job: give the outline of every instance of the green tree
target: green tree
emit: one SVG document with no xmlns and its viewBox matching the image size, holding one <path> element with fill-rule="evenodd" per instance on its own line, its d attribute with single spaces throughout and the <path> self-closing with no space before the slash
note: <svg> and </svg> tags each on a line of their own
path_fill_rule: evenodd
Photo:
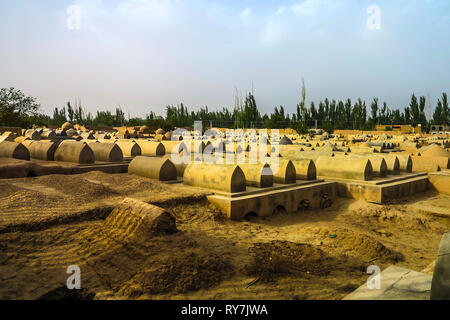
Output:
<svg viewBox="0 0 450 320">
<path fill-rule="evenodd" d="M 370 120 L 373 127 L 375 127 L 376 124 L 378 124 L 378 98 L 374 98 L 371 104 L 371 116 Z"/>
<path fill-rule="evenodd" d="M 254 96 L 250 93 L 246 97 L 243 109 L 241 113 L 240 118 L 243 123 L 243 126 L 248 128 L 255 124 L 257 122 L 261 121 L 261 116 L 257 106 L 256 103 Z"/>
<path fill-rule="evenodd" d="M 53 118 L 48 122 L 51 123 L 54 125 L 60 126 L 67 121 L 66 113 L 66 109 L 64 107 L 60 109 L 60 110 L 56 107 L 53 112 Z"/>
<path fill-rule="evenodd" d="M 401 110 L 395 110 L 392 112 L 391 119 L 391 123 L 394 124 L 403 124 L 404 122 L 403 114 L 399 111 Z"/>
<path fill-rule="evenodd" d="M 379 121 L 383 124 L 389 124 L 390 120 L 389 119 L 389 109 L 386 102 L 383 102 L 383 106 L 380 111 L 379 117 Z"/>
<path fill-rule="evenodd" d="M 306 127 L 306 115 L 307 111 L 306 106 L 306 89 L 305 85 L 304 78 L 302 78 L 302 97 L 300 102 L 297 106 L 297 121 L 302 121 L 304 125 L 303 127 Z"/>
<path fill-rule="evenodd" d="M 446 93 L 443 93 L 441 99 L 438 99 L 437 105 L 433 114 L 433 123 L 438 125 L 442 125 L 449 124 L 450 120 L 450 112 L 448 104 L 447 95 Z"/>
<path fill-rule="evenodd" d="M 405 110 L 405 117 L 404 115 L 405 122 L 403 123 L 407 124 L 411 124 L 411 112 L 409 107 L 406 107 Z"/>
<path fill-rule="evenodd" d="M 351 99 L 347 99 L 344 106 L 345 112 L 345 119 L 346 121 L 345 128 L 349 129 L 351 128 L 352 110 L 352 103 Z"/>
<path fill-rule="evenodd" d="M 35 97 L 27 96 L 19 90 L 12 88 L 0 88 L 0 125 L 5 126 L 18 126 L 22 127 L 25 126 L 30 125 L 30 119 L 36 115 L 37 117 L 40 106 L 36 101 Z"/>
<path fill-rule="evenodd" d="M 70 102 L 67 102 L 67 112 L 69 120 L 71 123 L 74 119 L 74 111 L 72 107 Z"/>
<path fill-rule="evenodd" d="M 317 118 L 317 120 L 321 122 L 325 120 L 325 106 L 323 102 L 321 100 L 319 103 Z"/>
<path fill-rule="evenodd" d="M 416 97 L 415 94 L 413 94 L 410 102 L 409 107 L 411 119 L 411 124 L 414 128 L 415 127 L 420 123 L 420 114 L 419 105 Z"/>
<path fill-rule="evenodd" d="M 423 130 L 427 131 L 427 121 L 426 116 L 424 111 L 426 104 L 426 100 L 425 96 L 421 96 L 419 99 L 419 107 L 418 105 L 419 111 L 419 116 L 418 123 L 421 124 Z"/>
<path fill-rule="evenodd" d="M 317 116 L 317 111 L 315 107 L 315 104 L 312 100 L 310 107 L 310 111 L 309 111 L 311 119 L 313 120 L 317 120 L 318 114 Z"/>
</svg>

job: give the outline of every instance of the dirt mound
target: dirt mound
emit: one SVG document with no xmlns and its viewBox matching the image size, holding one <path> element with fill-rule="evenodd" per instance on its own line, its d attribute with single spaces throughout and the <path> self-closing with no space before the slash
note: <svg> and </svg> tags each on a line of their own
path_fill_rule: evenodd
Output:
<svg viewBox="0 0 450 320">
<path fill-rule="evenodd" d="M 353 219 L 355 218 L 359 220 L 365 224 L 375 222 L 378 224 L 389 225 L 389 227 L 396 226 L 401 226 L 402 229 L 411 229 L 413 230 L 434 228 L 433 224 L 430 217 L 426 217 L 419 215 L 413 215 L 410 210 L 403 207 L 404 206 L 395 208 L 387 206 L 382 206 L 384 207 L 373 209 L 367 209 L 361 208 L 358 210 L 356 210 L 352 213 Z M 368 222 L 371 220 L 373 222 Z"/>
<path fill-rule="evenodd" d="M 220 255 L 199 246 L 195 241 L 176 229 L 175 217 L 163 209 L 134 199 L 125 199 L 122 204 L 116 207 L 100 227 L 88 228 L 81 236 L 80 248 L 76 252 L 85 262 L 91 273 L 98 275 L 98 280 L 91 282 L 85 281 L 86 287 L 96 291 L 111 290 L 115 295 L 136 298 L 142 295 L 150 295 L 161 294 L 170 292 L 176 294 L 209 287 L 222 281 L 222 277 L 233 269 Z"/>
<path fill-rule="evenodd" d="M 38 177 L 30 181 L 30 183 L 44 185 L 56 189 L 65 194 L 70 195 L 74 197 L 81 197 L 85 200 L 92 200 L 104 198 L 120 194 L 108 187 L 102 184 L 101 182 L 97 183 L 88 180 L 76 175 L 71 176 L 66 179 L 61 179 L 60 175 L 50 175 L 48 176 L 44 176 Z"/>
<path fill-rule="evenodd" d="M 177 232 L 175 218 L 163 209 L 143 202 L 127 198 L 119 206 L 114 209 L 105 221 L 103 227 L 109 237 L 113 237 L 122 241 L 132 241 L 139 242 L 146 241 L 153 236 L 162 235 L 173 234 Z"/>
<path fill-rule="evenodd" d="M 138 197 L 154 204 L 160 206 L 157 202 L 166 201 L 174 199 L 179 199 L 194 196 L 201 196 L 206 193 L 202 190 L 185 186 L 181 184 L 174 184 L 170 185 L 157 180 L 155 180 L 126 173 L 122 174 L 110 174 L 97 171 L 93 171 L 91 172 L 80 175 L 80 177 L 93 183 L 102 184 L 120 195 Z"/>
<path fill-rule="evenodd" d="M 257 243 L 253 246 L 249 248 L 249 253 L 253 258 L 253 262 L 245 267 L 245 270 L 248 275 L 260 277 L 264 281 L 284 275 L 299 275 L 303 274 L 322 275 L 327 275 L 331 269 L 333 259 L 320 249 L 310 244 L 296 243 L 285 241 L 275 241 L 267 243 Z"/>
<path fill-rule="evenodd" d="M 335 255 L 337 256 L 341 254 L 359 258 L 367 262 L 376 260 L 394 262 L 403 261 L 404 259 L 403 255 L 395 251 L 388 248 L 382 243 L 373 237 L 360 232 L 348 229 L 328 229 L 324 228 L 317 232 L 323 236 L 323 245 Z"/>
<path fill-rule="evenodd" d="M 183 293 L 204 288 L 208 288 L 221 282 L 224 276 L 230 272 L 231 266 L 215 254 L 208 254 L 196 250 L 182 253 L 177 256 L 170 256 L 164 260 L 160 260 L 157 264 L 136 275 L 122 286 L 118 293 L 123 296 L 134 297 L 140 296 L 144 294 L 160 294 L 169 292 L 178 293 Z"/>
<path fill-rule="evenodd" d="M 0 204 L 0 208 L 5 210 L 10 210 L 18 208 L 24 208 L 24 204 L 36 203 L 35 204 L 34 208 L 48 207 L 61 202 L 59 197 L 46 194 L 40 192 L 35 190 L 23 189 L 17 186 L 9 184 L 0 184 L 1 193 L 0 197 L 1 201 Z M 3 186 L 5 187 L 3 190 Z"/>
<path fill-rule="evenodd" d="M 176 217 L 177 221 L 183 222 L 194 222 L 201 223 L 209 221 L 220 221 L 226 219 L 218 208 L 211 204 L 206 200 L 199 201 L 194 199 L 192 202 L 186 202 L 178 204 L 169 208 L 170 212 Z"/>
<path fill-rule="evenodd" d="M 170 185 L 157 181 L 126 174 L 110 174 L 93 172 L 76 175 L 56 175 L 0 180 L 0 210 L 3 214 L 0 218 L 0 232 L 6 232 L 38 230 L 55 225 L 77 221 L 103 219 L 127 196 L 167 209 L 178 204 L 186 204 L 203 201 L 206 197 L 204 191 L 194 188 L 186 187 L 182 184 Z M 190 215 L 195 216 L 197 212 L 191 210 Z"/>
<path fill-rule="evenodd" d="M 4 181 L 0 180 L 0 198 L 7 197 L 17 192 L 22 191 L 22 189 L 9 183 L 6 181 Z"/>
<path fill-rule="evenodd" d="M 158 182 L 149 179 L 136 176 L 132 175 L 114 174 L 110 174 L 99 171 L 93 171 L 83 175 L 86 180 L 92 181 L 96 181 L 103 182 L 107 186 L 116 191 L 120 191 L 122 193 L 129 194 L 130 192 L 134 192 L 142 190 L 155 189 L 161 189 L 162 184 Z"/>
</svg>

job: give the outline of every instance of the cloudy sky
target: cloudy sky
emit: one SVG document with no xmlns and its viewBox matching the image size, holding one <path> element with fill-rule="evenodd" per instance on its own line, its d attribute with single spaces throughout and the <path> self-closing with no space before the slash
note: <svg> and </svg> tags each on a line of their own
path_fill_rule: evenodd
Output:
<svg viewBox="0 0 450 320">
<path fill-rule="evenodd" d="M 369 100 L 374 97 L 387 102 L 391 108 L 404 108 L 412 93 L 431 96 L 433 103 L 443 91 L 450 92 L 450 0 L 298 0 L 286 1 L 250 0 L 209 1 L 205 0 L 0 0 L 0 87 L 15 87 L 38 99 L 46 113 L 78 97 L 89 111 L 106 110 L 120 106 L 133 116 L 143 116 L 151 110 L 163 115 L 166 104 L 183 103 L 193 109 L 206 105 L 211 109 L 233 106 L 235 87 L 244 92 L 253 86 L 258 105 L 263 112 L 271 112 L 275 106 L 283 105 L 289 113 L 293 113 L 301 92 L 301 77 L 305 78 L 308 100 L 358 98 Z"/>
</svg>

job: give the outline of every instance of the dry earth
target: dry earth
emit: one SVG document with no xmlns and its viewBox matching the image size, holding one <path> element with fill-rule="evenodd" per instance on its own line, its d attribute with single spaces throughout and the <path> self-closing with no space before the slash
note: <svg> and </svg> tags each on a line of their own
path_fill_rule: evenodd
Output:
<svg viewBox="0 0 450 320">
<path fill-rule="evenodd" d="M 57 175 L 28 178 L 0 180 L 0 299 L 63 298 L 67 293 L 62 288 L 66 282 L 68 265 L 80 265 L 82 282 L 87 298 L 105 299 L 340 299 L 363 283 L 367 278 L 366 270 L 369 265 L 379 265 L 382 269 L 393 264 L 419 271 L 430 265 L 435 259 L 442 234 L 450 228 L 450 219 L 444 214 L 450 205 L 450 197 L 430 192 L 413 198 L 386 205 L 369 204 L 362 201 L 338 198 L 331 208 L 319 211 L 304 211 L 293 214 L 282 213 L 266 218 L 255 217 L 248 221 L 238 222 L 228 220 L 206 200 L 204 191 L 176 184 L 170 185 L 127 174 L 106 174 L 98 172 L 67 176 Z M 125 196 L 155 204 L 172 213 L 177 219 L 178 233 L 164 236 L 127 239 L 121 233 L 105 225 L 104 220 L 112 210 Z"/>
</svg>

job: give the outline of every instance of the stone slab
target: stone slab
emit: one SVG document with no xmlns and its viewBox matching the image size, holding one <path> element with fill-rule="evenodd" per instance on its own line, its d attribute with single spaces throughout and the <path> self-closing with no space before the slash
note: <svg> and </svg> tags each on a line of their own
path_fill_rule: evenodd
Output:
<svg viewBox="0 0 450 320">
<path fill-rule="evenodd" d="M 344 300 L 430 300 L 431 283 L 432 277 L 431 275 L 418 272 L 396 266 L 390 266 L 381 272 L 380 277 L 381 284 L 380 289 L 369 289 L 366 283 L 342 299 Z"/>
<path fill-rule="evenodd" d="M 431 298 L 433 300 L 450 300 L 450 232 L 448 232 L 443 235 L 440 245 L 438 256 L 436 261 L 435 266 L 432 283 Z"/>
</svg>

